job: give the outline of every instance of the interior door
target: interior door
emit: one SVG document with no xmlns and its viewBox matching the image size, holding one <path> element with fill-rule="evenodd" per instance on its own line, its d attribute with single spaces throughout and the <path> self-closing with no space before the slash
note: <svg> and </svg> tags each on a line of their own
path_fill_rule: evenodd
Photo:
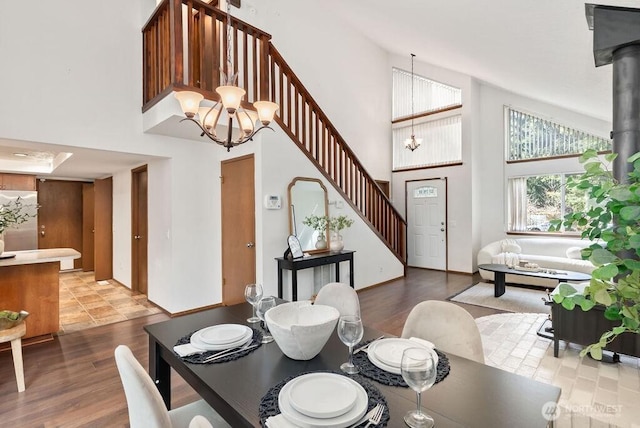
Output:
<svg viewBox="0 0 640 428">
<path fill-rule="evenodd" d="M 132 259 L 132 290 L 137 291 L 143 294 L 147 294 L 148 290 L 148 195 L 147 187 L 148 185 L 147 165 L 132 170 L 132 239 L 131 243 Z"/>
<path fill-rule="evenodd" d="M 408 266 L 440 270 L 447 270 L 447 253 L 446 194 L 446 179 L 428 179 L 430 180 L 410 181 L 406 183 L 407 195 L 407 241 L 408 247 L 407 262 Z"/>
<path fill-rule="evenodd" d="M 95 242 L 94 249 L 94 261 L 95 267 L 94 272 L 96 280 L 105 280 L 113 278 L 113 188 L 112 177 L 104 179 L 97 179 L 94 183 L 94 196 L 95 200 L 94 225 L 95 232 L 94 237 Z"/>
<path fill-rule="evenodd" d="M 254 155 L 249 155 L 221 162 L 221 187 L 222 253 L 222 291 L 223 304 L 230 305 L 245 302 L 244 289 L 247 283 L 255 283 L 256 262 L 255 249 L 255 195 L 254 172 Z"/>
<path fill-rule="evenodd" d="M 94 271 L 94 248 L 95 244 L 94 240 L 95 228 L 95 213 L 94 206 L 95 202 L 94 191 L 94 187 L 93 183 L 84 183 L 82 187 L 83 218 L 82 227 L 83 231 L 82 236 L 83 243 L 82 248 L 82 254 L 83 260 L 82 267 L 83 271 Z"/>
<path fill-rule="evenodd" d="M 74 181 L 50 180 L 39 180 L 37 184 L 38 188 L 38 245 L 38 249 L 59 248 L 73 248 L 82 254 L 81 258 L 74 260 L 74 269 L 82 268 L 84 259 L 83 248 L 83 232 L 82 227 L 83 223 L 82 182 Z"/>
</svg>

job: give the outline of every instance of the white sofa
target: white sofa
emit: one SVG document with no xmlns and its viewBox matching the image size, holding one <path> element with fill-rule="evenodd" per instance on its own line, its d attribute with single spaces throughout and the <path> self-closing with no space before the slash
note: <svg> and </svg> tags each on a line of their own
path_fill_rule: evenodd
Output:
<svg viewBox="0 0 640 428">
<path fill-rule="evenodd" d="M 477 256 L 477 264 L 511 264 L 523 260 L 536 264 L 543 268 L 575 271 L 590 274 L 595 268 L 591 262 L 581 259 L 580 249 L 590 246 L 591 241 L 577 238 L 545 237 L 521 237 L 523 238 L 505 239 L 490 243 L 481 249 Z M 553 287 L 557 286 L 557 281 L 520 275 L 511 275 L 507 274 L 505 279 L 507 283 L 512 283 L 534 285 L 546 287 Z M 482 279 L 494 281 L 494 273 L 479 269 Z"/>
</svg>

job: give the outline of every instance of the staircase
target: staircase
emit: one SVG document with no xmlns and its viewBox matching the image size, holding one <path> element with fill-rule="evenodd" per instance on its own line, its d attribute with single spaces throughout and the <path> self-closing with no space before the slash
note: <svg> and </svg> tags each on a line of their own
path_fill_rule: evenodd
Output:
<svg viewBox="0 0 640 428">
<path fill-rule="evenodd" d="M 251 102 L 260 99 L 268 99 L 279 104 L 280 108 L 275 120 L 293 141 L 397 257 L 401 262 L 406 264 L 406 251 L 405 247 L 406 223 L 374 180 L 368 173 L 325 114 L 270 41 L 270 35 L 238 19 L 231 17 L 231 40 L 227 39 L 226 31 L 227 17 L 225 13 L 209 4 L 196 0 L 163 0 L 143 28 L 143 112 L 174 91 L 190 90 L 202 93 L 206 99 L 215 100 L 219 98 L 214 89 L 220 85 L 220 69 L 227 71 L 227 48 L 230 41 L 232 60 L 238 74 L 238 84 L 247 91 L 243 106 L 252 110 Z"/>
</svg>

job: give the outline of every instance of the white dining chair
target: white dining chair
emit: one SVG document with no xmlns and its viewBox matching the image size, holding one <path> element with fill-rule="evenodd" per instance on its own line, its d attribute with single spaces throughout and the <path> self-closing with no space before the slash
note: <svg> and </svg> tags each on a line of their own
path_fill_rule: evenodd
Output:
<svg viewBox="0 0 640 428">
<path fill-rule="evenodd" d="M 209 421 L 204 417 L 200 415 L 196 415 L 191 421 L 188 428 L 213 428 L 213 427 Z"/>
<path fill-rule="evenodd" d="M 320 289 L 315 299 L 314 304 L 331 306 L 335 308 L 340 312 L 340 316 L 353 315 L 360 316 L 360 307 L 358 295 L 355 290 L 345 283 L 335 282 L 333 283 L 328 283 Z"/>
<path fill-rule="evenodd" d="M 417 337 L 432 342 L 439 351 L 452 353 L 484 364 L 484 356 L 481 336 L 475 320 L 464 308 L 449 302 L 429 300 L 419 303 L 411 311 L 404 325 L 402 333 L 403 338 Z"/>
<path fill-rule="evenodd" d="M 126 345 L 119 345 L 115 350 L 115 359 L 124 389 L 128 407 L 130 424 L 130 428 L 147 428 L 151 427 L 166 428 L 188 428 L 195 416 L 200 415 L 211 423 L 215 427 L 231 427 L 228 423 L 203 400 L 197 401 L 175 409 L 168 411 L 158 390 L 151 378 L 140 364 L 131 351 Z"/>
</svg>

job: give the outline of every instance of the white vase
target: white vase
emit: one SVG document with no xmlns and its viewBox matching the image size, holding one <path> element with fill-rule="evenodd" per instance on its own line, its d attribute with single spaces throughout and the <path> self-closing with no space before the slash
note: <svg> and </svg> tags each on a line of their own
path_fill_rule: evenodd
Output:
<svg viewBox="0 0 640 428">
<path fill-rule="evenodd" d="M 330 244 L 330 250 L 336 252 L 341 251 L 344 247 L 344 245 L 342 237 L 339 233 L 334 232 L 331 237 Z"/>
<path fill-rule="evenodd" d="M 319 235 L 315 245 L 316 249 L 326 249 L 327 247 L 326 241 L 323 235 Z"/>
<path fill-rule="evenodd" d="M 3 253 L 5 245 L 3 239 L 2 240 L 2 236 L 0 233 L 0 256 Z"/>
</svg>

